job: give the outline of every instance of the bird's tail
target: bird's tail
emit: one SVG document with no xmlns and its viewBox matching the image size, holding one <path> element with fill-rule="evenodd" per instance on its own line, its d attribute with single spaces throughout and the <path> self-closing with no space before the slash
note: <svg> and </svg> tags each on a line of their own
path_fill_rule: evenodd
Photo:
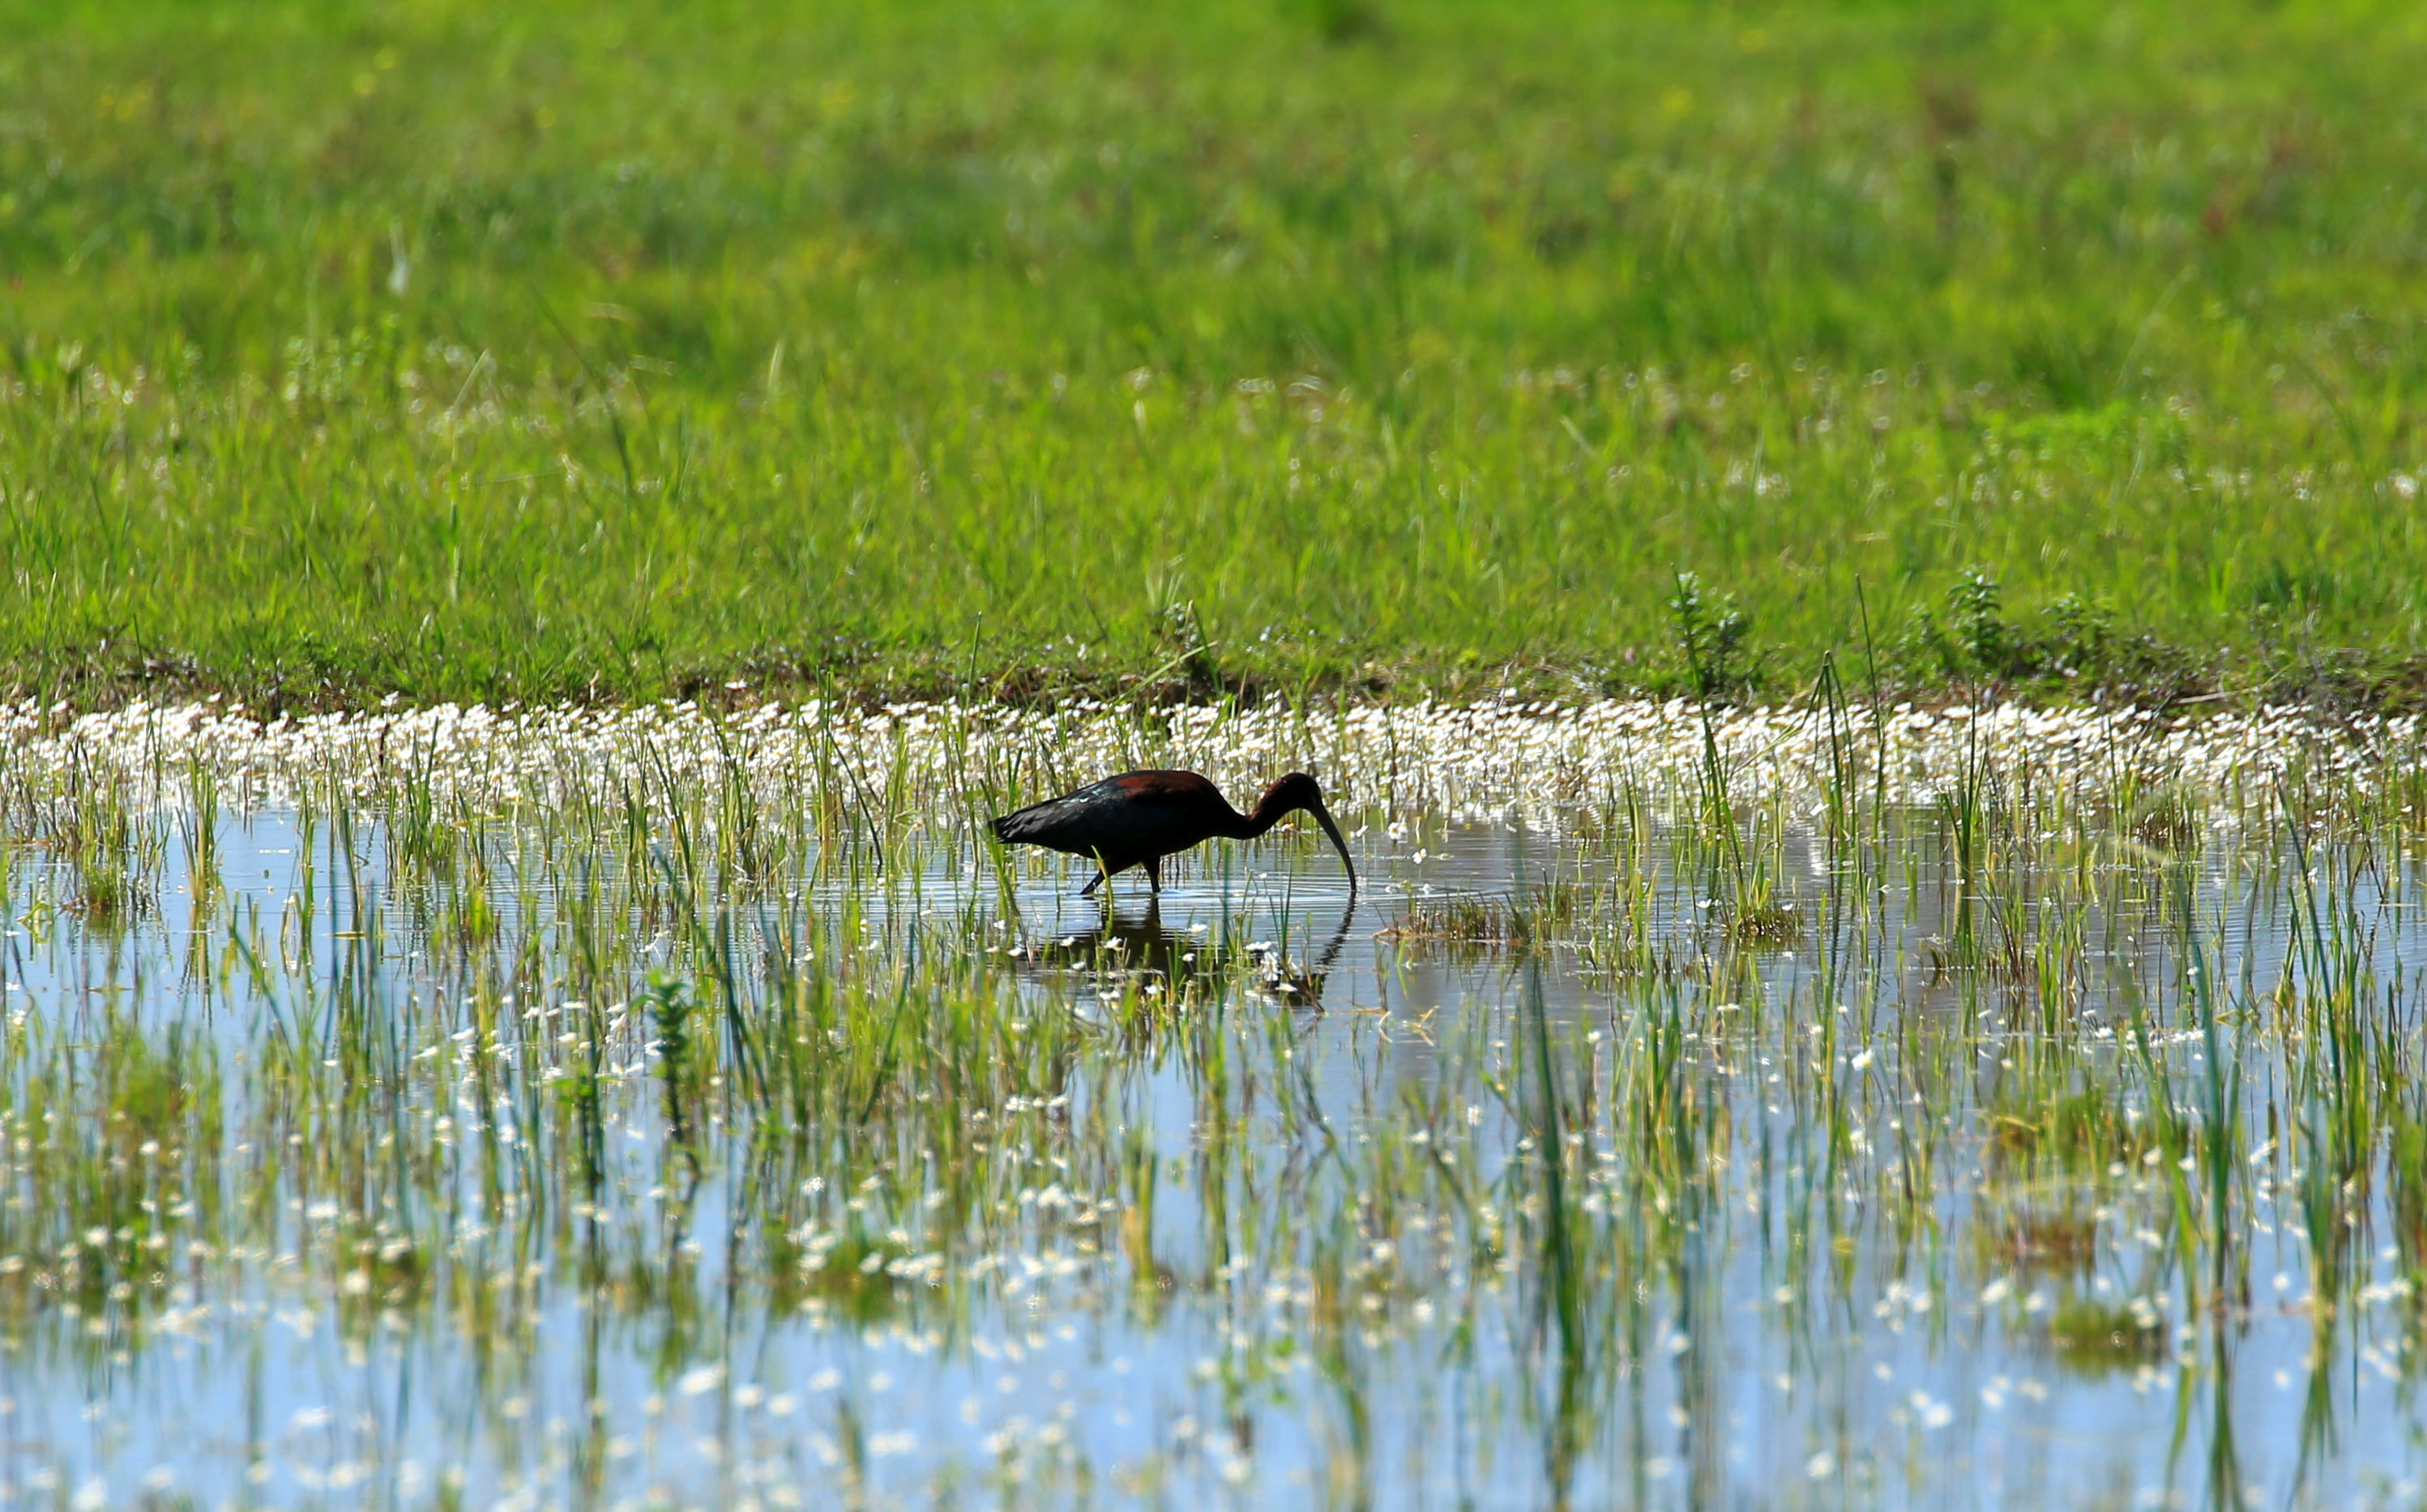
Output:
<svg viewBox="0 0 2427 1512">
<path fill-rule="evenodd" d="M 1046 811 L 1051 806 L 1049 803 L 1031 805 L 989 820 L 989 826 L 998 839 L 1007 842 L 1017 842 L 1028 838 L 1035 826 L 1046 818 Z"/>
</svg>

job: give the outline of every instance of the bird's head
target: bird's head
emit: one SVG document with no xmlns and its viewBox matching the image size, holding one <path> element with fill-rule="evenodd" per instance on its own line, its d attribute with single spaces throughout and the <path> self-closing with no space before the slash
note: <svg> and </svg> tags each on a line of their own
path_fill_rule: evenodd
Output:
<svg viewBox="0 0 2427 1512">
<path fill-rule="evenodd" d="M 1288 812 L 1303 810 L 1312 814 L 1342 858 L 1353 894 L 1358 887 L 1358 878 L 1344 839 L 1326 805 L 1322 790 L 1314 776 L 1303 772 L 1294 772 L 1281 776 L 1269 787 L 1258 806 L 1258 818 L 1270 823 Z"/>
</svg>

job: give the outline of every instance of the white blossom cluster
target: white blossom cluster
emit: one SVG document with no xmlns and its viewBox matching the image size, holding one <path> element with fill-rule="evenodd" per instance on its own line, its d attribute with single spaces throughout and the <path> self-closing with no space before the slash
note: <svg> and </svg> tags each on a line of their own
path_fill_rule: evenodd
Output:
<svg viewBox="0 0 2427 1512">
<path fill-rule="evenodd" d="M 1686 702 L 1609 701 L 1574 705 L 1502 701 L 1471 706 L 1354 705 L 1314 709 L 1140 708 L 1084 701 L 1043 710 L 1001 705 L 897 704 L 871 709 L 814 702 L 723 713 L 684 702 L 618 709 L 431 707 L 264 719 L 228 705 L 145 706 L 76 715 L 30 704 L 0 706 L 0 792 L 64 794 L 104 782 L 132 806 L 182 807 L 203 782 L 236 810 L 308 802 L 382 807 L 403 796 L 482 812 L 584 801 L 661 806 L 669 790 L 706 791 L 739 782 L 758 803 L 828 802 L 954 822 L 976 807 L 1033 800 L 1120 770 L 1173 765 L 1206 772 L 1245 808 L 1263 783 L 1293 768 L 1315 772 L 1344 811 L 1431 811 L 1467 820 L 1632 800 L 1659 812 L 1706 802 L 1716 787 L 1735 805 L 1774 805 L 1808 816 L 1837 792 L 1920 805 L 1985 783 L 2009 801 L 2091 804 L 2156 791 L 2222 813 L 2272 805 L 2281 781 L 2365 795 L 2419 765 L 2423 723 L 2412 715 L 2333 720 L 2299 707 L 2172 718 L 2153 711 L 1992 707 L 1707 708 Z"/>
</svg>

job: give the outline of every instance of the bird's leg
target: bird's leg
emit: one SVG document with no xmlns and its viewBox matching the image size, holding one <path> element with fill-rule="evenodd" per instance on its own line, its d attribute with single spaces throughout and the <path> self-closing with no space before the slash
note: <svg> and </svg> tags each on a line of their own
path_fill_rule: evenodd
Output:
<svg viewBox="0 0 2427 1512">
<path fill-rule="evenodd" d="M 1081 897 L 1091 896 L 1097 889 L 1107 882 L 1109 873 L 1099 868 L 1098 874 L 1083 887 Z"/>
<path fill-rule="evenodd" d="M 1143 864 L 1149 880 L 1150 893 L 1159 894 L 1161 886 L 1160 870 L 1161 856 L 1148 858 Z"/>
</svg>

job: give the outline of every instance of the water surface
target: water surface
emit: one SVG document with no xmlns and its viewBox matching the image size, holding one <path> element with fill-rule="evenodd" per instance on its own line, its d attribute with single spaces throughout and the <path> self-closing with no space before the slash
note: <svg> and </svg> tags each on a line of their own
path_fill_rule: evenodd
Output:
<svg viewBox="0 0 2427 1512">
<path fill-rule="evenodd" d="M 622 808 L 416 810 L 410 802 L 114 806 L 101 790 L 24 789 L 0 859 L 7 1185 L 0 1205 L 0 1497 L 24 1505 L 710 1505 L 1169 1504 L 1531 1507 L 2407 1505 L 2418 1500 L 2419 1270 L 2427 1261 L 2427 1129 L 2418 1087 L 2419 923 L 2408 832 L 2353 809 L 2061 805 L 2043 796 L 1823 807 L 1352 804 L 1360 896 L 1319 840 L 1208 847 L 1155 899 L 1125 877 L 1106 902 L 1076 896 L 1085 868 L 981 847 L 965 807 L 912 792 L 881 827 L 809 800 L 756 810 L 708 784 Z"/>
</svg>

